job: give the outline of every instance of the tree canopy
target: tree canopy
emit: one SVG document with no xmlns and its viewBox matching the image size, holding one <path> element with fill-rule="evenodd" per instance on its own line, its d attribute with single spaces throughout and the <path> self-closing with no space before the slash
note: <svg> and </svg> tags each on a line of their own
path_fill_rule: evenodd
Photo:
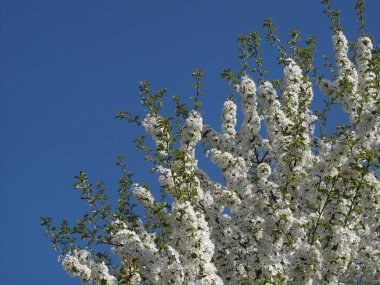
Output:
<svg viewBox="0 0 380 285">
<path fill-rule="evenodd" d="M 79 276 L 85 284 L 255 284 L 337 284 L 353 282 L 378 282 L 380 278 L 380 170 L 380 47 L 374 45 L 372 36 L 366 33 L 364 15 L 364 0 L 356 1 L 355 7 L 359 24 L 359 37 L 351 42 L 347 41 L 339 16 L 329 0 L 322 0 L 327 17 L 331 20 L 332 42 L 336 67 L 325 57 L 325 65 L 332 73 L 323 77 L 314 66 L 313 57 L 317 44 L 316 38 L 311 36 L 302 44 L 298 30 L 291 30 L 287 41 L 281 41 L 275 23 L 269 18 L 263 22 L 264 33 L 252 32 L 238 37 L 238 55 L 242 62 L 241 69 L 235 72 L 225 68 L 221 73 L 231 87 L 231 93 L 225 102 L 222 112 L 221 133 L 203 122 L 201 103 L 204 72 L 198 68 L 193 71 L 195 93 L 190 107 L 177 95 L 170 97 L 166 88 L 153 91 L 148 81 L 141 81 L 139 88 L 141 103 L 145 109 L 144 115 L 121 111 L 116 116 L 146 130 L 151 140 L 142 135 L 133 139 L 137 150 L 142 151 L 152 170 L 159 178 L 157 189 L 150 190 L 148 184 L 135 182 L 122 157 L 117 162 L 122 174 L 119 183 L 119 197 L 116 205 L 111 205 L 103 184 L 91 184 L 86 172 L 79 172 L 75 185 L 90 208 L 73 227 L 66 221 L 55 227 L 50 217 L 42 217 L 41 222 L 54 248 L 60 250 L 63 268 L 72 276 Z M 262 41 L 269 42 L 278 53 L 277 61 L 283 72 L 283 78 L 268 81 L 263 64 Z M 326 132 L 330 106 L 340 104 L 349 117 L 349 124 L 337 126 L 331 135 Z M 198 149 L 203 149 L 205 154 L 218 166 L 223 176 L 223 181 L 214 181 L 198 165 Z M 317 87 L 326 97 L 324 109 L 313 111 L 311 105 Z M 135 200 L 147 211 L 144 216 L 138 215 L 135 210 Z M 168 115 L 162 110 L 167 101 L 171 101 L 174 111 Z M 237 112 L 239 104 L 243 115 L 241 126 L 237 129 Z M 112 251 L 105 249 L 109 245 Z"/>
</svg>

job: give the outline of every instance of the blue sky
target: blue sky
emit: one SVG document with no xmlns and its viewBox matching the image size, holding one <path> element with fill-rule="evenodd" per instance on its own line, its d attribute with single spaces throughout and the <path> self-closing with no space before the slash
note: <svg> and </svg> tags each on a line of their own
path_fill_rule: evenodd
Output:
<svg viewBox="0 0 380 285">
<path fill-rule="evenodd" d="M 206 122 L 218 128 L 221 107 L 230 89 L 218 74 L 225 67 L 239 68 L 239 61 L 236 55 L 236 39 L 239 34 L 260 29 L 263 19 L 271 16 L 279 27 L 279 32 L 286 37 L 290 29 L 298 27 L 303 35 L 315 35 L 319 38 L 317 57 L 331 53 L 329 23 L 323 14 L 319 0 L 302 1 L 298 0 L 177 1 L 87 0 L 0 0 L 0 7 L 0 183 L 0 214 L 1 224 L 0 247 L 0 275 L 2 284 L 80 284 L 79 280 L 69 278 L 57 262 L 58 253 L 51 248 L 39 224 L 39 215 L 50 215 L 57 221 L 67 218 L 73 221 L 86 209 L 72 185 L 79 170 L 85 170 L 93 181 L 103 180 L 111 193 L 114 193 L 119 173 L 115 165 L 117 155 L 125 155 L 132 171 L 136 172 L 136 180 L 154 185 L 154 178 L 148 176 L 149 166 L 144 163 L 142 154 L 134 152 L 131 139 L 143 132 L 113 118 L 121 108 L 141 112 L 137 89 L 138 81 L 149 79 L 153 88 L 168 87 L 170 94 L 178 93 L 185 99 L 193 94 L 191 73 L 196 66 L 205 70 L 204 118 Z M 357 35 L 357 24 L 353 16 L 354 0 L 338 2 L 343 12 L 343 25 L 352 41 Z M 379 0 L 367 0 L 367 17 L 368 29 L 377 39 L 376 29 L 380 24 L 377 13 L 380 8 Z M 272 59 L 264 62 L 272 77 L 282 72 Z M 264 53 L 269 58 L 275 55 L 274 49 L 266 47 Z"/>
</svg>

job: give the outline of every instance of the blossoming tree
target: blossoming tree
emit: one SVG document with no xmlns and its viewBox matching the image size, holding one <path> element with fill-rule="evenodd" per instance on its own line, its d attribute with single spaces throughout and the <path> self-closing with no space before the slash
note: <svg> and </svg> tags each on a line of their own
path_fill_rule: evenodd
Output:
<svg viewBox="0 0 380 285">
<path fill-rule="evenodd" d="M 63 268 L 72 276 L 78 276 L 85 284 L 196 284 L 200 285 L 241 284 L 293 284 L 306 285 L 337 284 L 369 280 L 380 281 L 380 164 L 380 48 L 373 46 L 371 38 L 364 32 L 363 1 L 356 1 L 361 35 L 353 44 L 348 42 L 339 23 L 339 13 L 333 9 L 329 0 L 323 0 L 334 31 L 332 42 L 337 68 L 334 78 L 330 81 L 320 76 L 312 65 L 312 57 L 316 42 L 313 37 L 309 37 L 304 47 L 299 44 L 299 32 L 293 29 L 287 48 L 280 45 L 274 23 L 269 19 L 265 21 L 266 39 L 280 51 L 279 63 L 284 69 L 283 80 L 266 81 L 260 54 L 260 34 L 252 33 L 239 37 L 239 55 L 243 62 L 242 71 L 233 74 L 228 68 L 221 75 L 228 80 L 234 92 L 225 102 L 222 113 L 221 134 L 204 123 L 200 111 L 200 101 L 203 72 L 197 68 L 194 73 L 196 93 L 191 111 L 174 95 L 175 113 L 171 116 L 162 115 L 162 104 L 168 92 L 165 88 L 154 94 L 145 80 L 140 87 L 141 101 L 147 110 L 144 118 L 121 111 L 117 117 L 144 127 L 154 140 L 154 147 L 146 143 L 144 136 L 135 138 L 136 148 L 144 152 L 153 166 L 152 171 L 159 174 L 161 198 L 157 200 L 147 186 L 135 183 L 121 158 L 118 162 L 123 174 L 120 182 L 118 203 L 115 208 L 111 206 L 102 184 L 93 186 L 84 172 L 79 173 L 75 187 L 81 190 L 82 196 L 92 207 L 73 227 L 65 221 L 58 227 L 53 226 L 49 217 L 41 217 L 42 224 L 55 249 L 60 249 Z M 219 167 L 224 177 L 224 182 L 213 181 L 198 167 L 195 146 L 202 144 L 211 160 Z M 349 125 L 338 126 L 331 136 L 324 131 L 330 104 L 341 104 L 350 119 Z M 328 96 L 326 109 L 315 113 L 310 110 L 315 84 Z M 237 125 L 235 95 L 240 93 L 243 122 L 238 130 Z M 138 216 L 134 210 L 133 198 L 145 208 L 146 216 Z M 110 245 L 112 251 L 101 251 L 98 245 Z M 118 261 L 112 260 L 117 255 Z"/>
</svg>

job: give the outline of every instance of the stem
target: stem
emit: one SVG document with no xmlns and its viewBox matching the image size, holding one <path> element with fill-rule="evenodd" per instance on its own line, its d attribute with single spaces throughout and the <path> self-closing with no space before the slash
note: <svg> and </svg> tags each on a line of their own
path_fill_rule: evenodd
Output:
<svg viewBox="0 0 380 285">
<path fill-rule="evenodd" d="M 331 200 L 329 199 L 330 193 L 332 193 L 335 189 L 334 190 L 335 185 L 339 178 L 339 174 L 335 179 L 327 195 L 326 201 L 324 203 L 322 207 L 318 212 L 318 217 L 313 229 L 312 234 L 311 232 L 311 237 L 309 241 L 311 244 L 312 245 L 314 244 L 315 240 L 315 235 L 317 231 L 319 224 L 321 218 L 324 210 L 328 204 Z"/>
</svg>

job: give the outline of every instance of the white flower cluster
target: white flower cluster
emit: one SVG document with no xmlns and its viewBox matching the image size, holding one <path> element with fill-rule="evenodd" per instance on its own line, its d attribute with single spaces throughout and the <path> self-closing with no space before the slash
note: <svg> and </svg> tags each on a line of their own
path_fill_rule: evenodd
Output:
<svg viewBox="0 0 380 285">
<path fill-rule="evenodd" d="M 88 251 L 84 250 L 76 251 L 71 253 L 64 256 L 62 261 L 62 265 L 65 270 L 69 275 L 73 276 L 79 276 L 84 283 L 90 283 L 96 285 L 113 285 L 117 284 L 116 277 L 109 274 L 109 268 L 103 263 L 98 263 L 94 262 L 92 255 Z"/>
<path fill-rule="evenodd" d="M 166 155 L 167 154 L 166 145 L 166 141 L 170 136 L 170 134 L 165 129 L 163 125 L 163 118 L 160 116 L 156 114 L 148 114 L 147 116 L 142 123 L 146 130 L 151 134 L 155 141 L 158 149 L 159 151 L 162 155 Z"/>
<path fill-rule="evenodd" d="M 155 199 L 150 191 L 144 187 L 143 187 L 136 183 L 136 184 L 133 185 L 133 193 L 138 202 L 144 207 L 144 209 L 151 211 L 156 205 Z"/>
<path fill-rule="evenodd" d="M 377 76 L 370 65 L 372 54 L 373 45 L 371 39 L 368 37 L 359 38 L 356 42 L 355 57 L 355 63 L 351 62 L 348 53 L 348 41 L 342 32 L 339 33 L 333 37 L 333 43 L 338 69 L 338 78 L 333 82 L 326 80 L 322 80 L 320 86 L 322 91 L 334 99 L 343 103 L 344 110 L 350 114 L 351 121 L 356 127 L 360 135 L 370 137 L 376 137 L 378 140 L 379 121 L 378 116 L 373 116 L 376 112 L 376 102 L 378 95 L 373 83 Z"/>
<path fill-rule="evenodd" d="M 229 100 L 224 103 L 222 121 L 222 131 L 227 135 L 233 137 L 236 133 L 235 126 L 237 122 L 236 113 L 237 110 L 236 105 L 233 101 Z"/>
<path fill-rule="evenodd" d="M 242 97 L 242 109 L 244 117 L 244 120 L 242 124 L 241 129 L 239 133 L 242 147 L 242 149 L 249 150 L 249 153 L 246 155 L 250 155 L 252 151 L 251 147 L 254 145 L 253 142 L 258 142 L 257 134 L 259 133 L 260 127 L 260 118 L 258 112 L 256 90 L 256 86 L 254 82 L 247 76 L 243 76 L 241 81 L 239 90 Z"/>
</svg>

